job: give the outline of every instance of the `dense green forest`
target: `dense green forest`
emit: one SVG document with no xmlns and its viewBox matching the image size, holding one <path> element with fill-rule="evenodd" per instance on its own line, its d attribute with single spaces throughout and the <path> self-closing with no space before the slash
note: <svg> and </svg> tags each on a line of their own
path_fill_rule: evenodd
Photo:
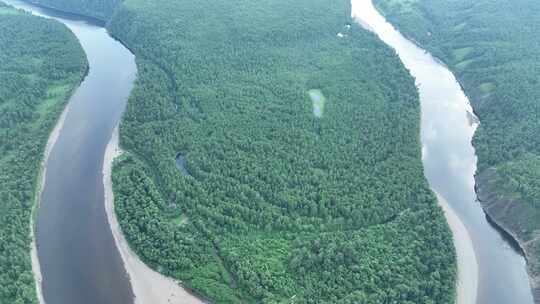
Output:
<svg viewBox="0 0 540 304">
<path fill-rule="evenodd" d="M 350 2 L 346 0 L 253 1 L 241 0 L 194 1 L 180 0 L 126 0 L 109 23 L 111 33 L 125 43 L 137 56 L 138 80 L 121 125 L 121 143 L 126 152 L 115 164 L 113 177 L 116 211 L 122 228 L 132 247 L 147 264 L 165 274 L 181 280 L 185 286 L 218 303 L 454 303 L 456 262 L 451 236 L 442 213 L 424 178 L 420 155 L 419 130 L 419 102 L 414 82 L 391 49 L 350 20 Z M 309 92 L 321 93 L 321 100 L 311 101 Z M 313 104 L 325 104 L 318 115 L 314 115 Z"/>
<path fill-rule="evenodd" d="M 473 140 L 478 157 L 478 186 L 495 192 L 498 201 L 497 208 L 486 208 L 496 221 L 516 234 L 527 251 L 530 271 L 537 289 L 535 293 L 536 301 L 540 302 L 540 218 L 540 112 L 540 2 L 533 0 L 439 0 L 435 1 L 419 0 L 375 0 L 376 4 L 392 23 L 396 24 L 400 30 L 439 57 L 455 72 L 471 101 L 475 111 L 482 122 Z"/>
<path fill-rule="evenodd" d="M 84 54 L 74 35 L 64 26 L 57 22 L 29 15 L 11 8 L 0 2 L 0 83 L 0 303 L 10 304 L 37 303 L 34 279 L 32 272 L 30 254 L 30 219 L 36 199 L 36 188 L 45 146 L 50 132 L 61 113 L 71 92 L 84 74 L 86 63 Z"/>
<path fill-rule="evenodd" d="M 88 16 L 99 19 L 105 21 L 109 20 L 113 14 L 115 9 L 121 2 L 121 0 L 26 0 L 36 4 L 58 9 L 64 11 Z"/>
</svg>

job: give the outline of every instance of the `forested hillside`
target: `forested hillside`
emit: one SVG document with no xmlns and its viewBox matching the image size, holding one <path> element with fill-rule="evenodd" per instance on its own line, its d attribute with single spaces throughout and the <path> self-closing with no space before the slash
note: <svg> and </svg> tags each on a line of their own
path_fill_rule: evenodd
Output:
<svg viewBox="0 0 540 304">
<path fill-rule="evenodd" d="M 99 19 L 105 21 L 109 20 L 114 12 L 116 8 L 121 2 L 121 0 L 27 0 L 30 2 L 40 5 L 57 9 L 64 11 L 88 16 Z"/>
<path fill-rule="evenodd" d="M 132 49 L 137 57 L 139 76 L 121 126 L 121 144 L 127 152 L 116 162 L 113 178 L 117 213 L 123 230 L 132 247 L 146 263 L 163 273 L 183 281 L 184 285 L 219 303 L 453 303 L 456 261 L 450 233 L 442 213 L 425 181 L 420 158 L 418 97 L 414 83 L 393 51 L 350 20 L 350 2 L 346 0 L 253 1 L 239 0 L 196 1 L 178 0 L 126 0 L 109 23 L 110 31 Z"/>
<path fill-rule="evenodd" d="M 0 83 L 0 303 L 37 303 L 35 285 L 31 267 L 30 250 L 30 219 L 33 207 L 36 202 L 37 182 L 44 150 L 49 134 L 61 113 L 72 90 L 78 83 L 84 74 L 86 63 L 84 54 L 74 35 L 64 26 L 57 22 L 28 15 L 6 6 L 0 1 Z"/>
<path fill-rule="evenodd" d="M 474 139 L 474 144 L 479 158 L 477 182 L 480 197 L 486 210 L 496 222 L 517 237 L 527 254 L 530 274 L 533 278 L 536 301 L 540 303 L 540 139 L 540 88 L 539 84 L 540 66 L 540 2 L 532 0 L 509 1 L 505 0 L 439 0 L 435 1 L 419 0 L 376 0 L 378 8 L 403 32 L 414 39 L 448 64 L 458 77 L 471 101 L 481 123 Z"/>
</svg>

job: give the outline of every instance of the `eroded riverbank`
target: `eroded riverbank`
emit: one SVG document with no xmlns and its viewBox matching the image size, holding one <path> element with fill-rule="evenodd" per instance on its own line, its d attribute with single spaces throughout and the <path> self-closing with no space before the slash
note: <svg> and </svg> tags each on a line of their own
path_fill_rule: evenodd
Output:
<svg viewBox="0 0 540 304">
<path fill-rule="evenodd" d="M 492 224 L 509 238 L 516 248 L 527 260 L 527 267 L 534 299 L 536 303 L 540 302 L 540 274 L 535 270 L 540 269 L 537 257 L 540 252 L 540 234 L 521 229 L 519 221 L 528 219 L 531 212 L 527 205 L 518 199 L 502 194 L 498 190 L 498 174 L 494 168 L 483 170 L 483 172 L 476 176 L 476 191 L 479 199 L 489 220 Z"/>
</svg>

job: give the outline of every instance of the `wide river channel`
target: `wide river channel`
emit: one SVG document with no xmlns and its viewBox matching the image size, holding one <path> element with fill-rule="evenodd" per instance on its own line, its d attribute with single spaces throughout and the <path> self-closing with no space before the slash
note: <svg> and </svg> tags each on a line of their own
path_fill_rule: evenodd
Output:
<svg viewBox="0 0 540 304">
<path fill-rule="evenodd" d="M 45 165 L 46 174 L 37 221 L 36 241 L 43 280 L 42 287 L 44 299 L 47 304 L 116 304 L 133 303 L 133 294 L 130 282 L 112 235 L 104 207 L 104 190 L 102 173 L 104 153 L 113 131 L 119 121 L 134 83 L 137 71 L 133 54 L 111 37 L 100 22 L 33 6 L 16 0 L 5 0 L 6 3 L 44 17 L 53 18 L 65 24 L 77 37 L 86 53 L 89 64 L 89 73 L 71 98 L 63 126 Z"/>
<path fill-rule="evenodd" d="M 432 189 L 438 194 L 440 203 L 446 212 L 449 223 L 453 231 L 458 257 L 458 303 L 505 304 L 515 303 L 524 304 L 532 304 L 533 300 L 524 258 L 509 243 L 487 220 L 474 191 L 474 177 L 477 159 L 471 142 L 477 123 L 468 100 L 454 76 L 446 67 L 424 50 L 402 36 L 374 7 L 371 0 L 352 0 L 352 16 L 362 25 L 372 31 L 389 46 L 395 49 L 402 62 L 416 80 L 421 102 L 421 134 L 423 161 L 426 177 Z M 472 246 L 468 246 L 466 238 L 469 238 Z"/>
<path fill-rule="evenodd" d="M 111 37 L 100 22 L 31 5 L 15 0 L 2 0 L 7 3 L 41 16 L 55 19 L 65 24 L 78 38 L 86 53 L 90 68 L 89 73 L 71 98 L 63 126 L 46 163 L 46 174 L 37 221 L 36 241 L 43 280 L 42 288 L 45 301 L 49 304 L 116 304 L 133 303 L 133 294 L 127 274 L 112 235 L 104 207 L 104 196 L 102 170 L 105 149 L 115 127 L 119 121 L 136 76 L 135 58 L 129 51 Z M 476 169 L 476 156 L 471 140 L 477 126 L 469 102 L 452 73 L 428 53 L 406 39 L 380 15 L 369 0 L 352 0 L 353 17 L 396 51 L 404 64 L 415 78 L 419 89 L 422 113 L 421 130 L 422 150 L 425 173 L 431 187 L 437 194 L 453 232 L 458 256 L 458 304 L 480 303 L 484 304 L 533 303 L 524 259 L 487 220 L 476 198 L 474 190 L 474 176 Z"/>
</svg>

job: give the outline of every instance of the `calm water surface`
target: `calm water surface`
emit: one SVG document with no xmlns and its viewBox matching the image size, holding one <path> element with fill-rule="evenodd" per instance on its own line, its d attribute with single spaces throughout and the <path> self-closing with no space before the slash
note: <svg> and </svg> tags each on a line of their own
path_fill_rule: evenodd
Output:
<svg viewBox="0 0 540 304">
<path fill-rule="evenodd" d="M 46 180 L 41 199 L 41 206 L 38 213 L 36 238 L 43 279 L 43 290 L 45 301 L 49 304 L 116 304 L 133 303 L 133 295 L 130 283 L 110 230 L 104 207 L 102 168 L 105 149 L 114 128 L 118 123 L 135 79 L 136 69 L 134 56 L 119 43 L 109 36 L 106 30 L 96 22 L 71 15 L 40 8 L 16 0 L 3 0 L 7 3 L 39 15 L 55 19 L 65 24 L 75 33 L 86 53 L 91 71 L 72 97 L 64 126 L 47 162 Z"/>
<path fill-rule="evenodd" d="M 477 159 L 471 142 L 476 126 L 471 119 L 472 110 L 467 99 L 452 73 L 429 54 L 406 39 L 388 23 L 374 8 L 370 0 L 352 0 L 354 17 L 364 25 L 375 33 L 387 44 L 395 49 L 403 63 L 413 76 L 419 89 L 422 113 L 421 136 L 425 174 L 432 189 L 444 198 L 462 221 L 470 234 L 479 268 L 477 303 L 488 304 L 533 304 L 524 258 L 488 223 L 474 192 L 474 177 Z"/>
</svg>

